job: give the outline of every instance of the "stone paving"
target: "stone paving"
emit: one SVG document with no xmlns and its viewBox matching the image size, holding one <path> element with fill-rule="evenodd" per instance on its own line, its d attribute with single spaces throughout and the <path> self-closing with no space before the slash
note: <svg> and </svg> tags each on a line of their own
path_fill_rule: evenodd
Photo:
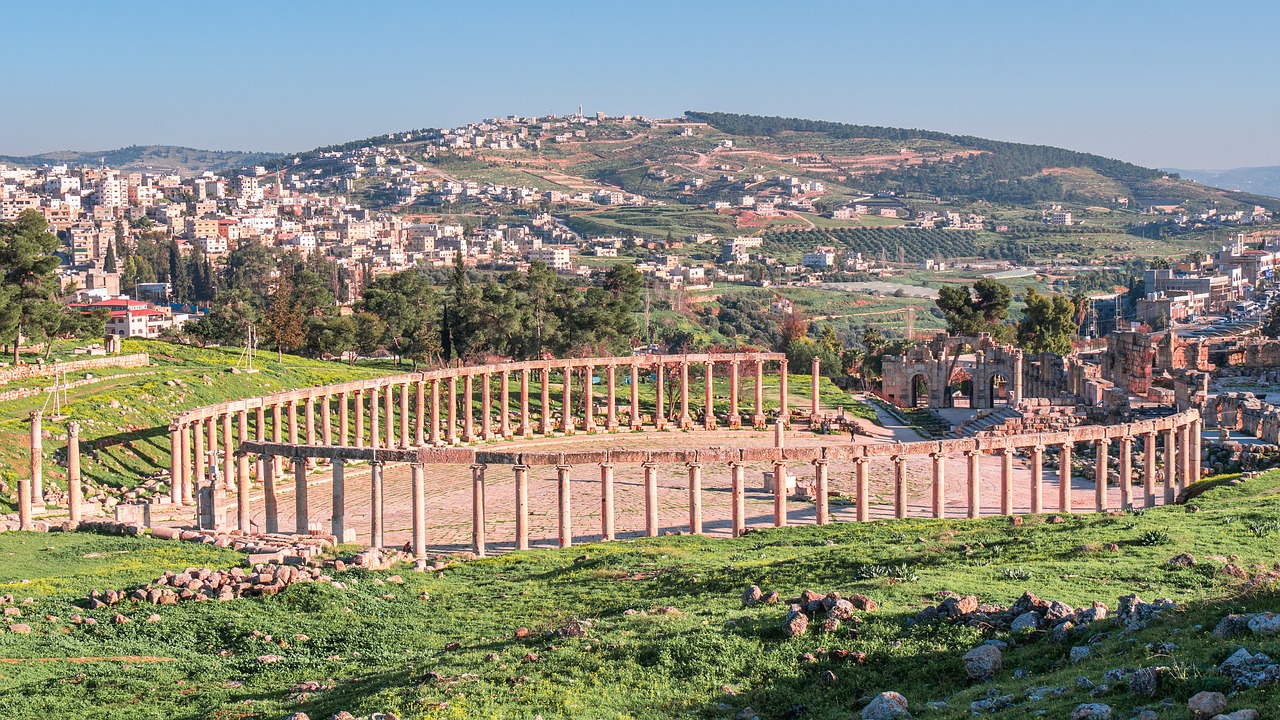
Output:
<svg viewBox="0 0 1280 720">
<path fill-rule="evenodd" d="M 615 448 L 770 447 L 774 442 L 773 431 L 725 430 L 578 435 L 491 444 L 504 449 L 570 450 Z M 434 551 L 461 551 L 471 548 L 472 476 L 469 467 L 427 465 L 427 541 Z M 514 477 L 510 466 L 490 466 L 486 473 L 486 538 L 489 551 L 511 550 L 515 537 Z M 535 466 L 529 473 L 530 546 L 555 547 L 558 533 L 556 468 Z M 571 518 L 574 543 L 601 540 L 600 472 L 597 465 L 572 467 Z M 617 463 L 615 467 L 615 526 L 618 539 L 643 536 L 644 526 L 643 468 L 638 464 Z M 388 465 L 384 478 L 385 542 L 398 546 L 411 539 L 410 466 Z M 705 463 L 702 472 L 704 533 L 714 536 L 729 536 L 731 517 L 730 471 L 726 464 Z M 687 469 L 682 465 L 661 465 L 659 472 L 660 532 L 688 531 L 688 501 Z M 349 463 L 346 470 L 347 501 L 346 522 L 361 543 L 369 542 L 369 472 L 367 466 Z M 747 527 L 772 527 L 773 497 L 763 491 L 763 472 L 773 470 L 770 463 L 748 463 L 745 470 Z M 912 457 L 908 463 L 909 516 L 925 517 L 931 513 L 931 460 L 927 457 Z M 870 462 L 871 518 L 892 518 L 893 468 L 889 459 Z M 947 460 L 946 517 L 959 518 L 967 516 L 967 462 L 962 455 Z M 312 527 L 328 532 L 332 505 L 328 467 L 322 465 L 311 477 L 309 500 Z M 984 516 L 999 513 L 1000 457 L 986 454 L 981 461 L 981 505 Z M 1030 512 L 1030 468 L 1020 457 L 1014 463 L 1014 511 Z M 852 496 L 854 489 L 852 462 L 831 461 L 829 468 L 830 490 Z M 802 429 L 786 433 L 787 446 L 827 445 L 850 442 L 848 435 L 818 435 Z M 859 437 L 857 442 L 887 442 L 920 439 L 909 429 L 891 426 L 871 429 L 872 437 Z M 1094 484 L 1078 480 L 1073 485 L 1073 506 L 1080 512 L 1094 510 Z M 291 482 L 284 482 L 279 496 L 280 528 L 295 527 Z M 814 524 L 813 503 L 789 498 L 788 524 Z M 1054 470 L 1045 470 L 1043 494 L 1046 511 L 1058 511 L 1058 481 Z M 854 504 L 833 501 L 830 508 L 834 521 L 856 521 Z M 813 467 L 795 462 L 789 469 L 799 483 L 813 483 Z M 253 498 L 255 526 L 264 522 L 260 494 Z M 1110 489 L 1109 506 L 1120 507 L 1119 487 Z M 1141 487 L 1135 487 L 1135 502 L 1142 504 Z"/>
</svg>

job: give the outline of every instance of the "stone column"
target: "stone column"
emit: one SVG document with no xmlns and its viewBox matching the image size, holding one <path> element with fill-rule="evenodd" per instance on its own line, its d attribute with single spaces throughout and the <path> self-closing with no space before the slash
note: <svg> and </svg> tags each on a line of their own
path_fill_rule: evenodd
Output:
<svg viewBox="0 0 1280 720">
<path fill-rule="evenodd" d="M 606 369 L 607 393 L 606 430 L 609 432 L 616 432 L 619 426 L 616 407 L 617 403 L 616 390 L 616 367 L 613 363 L 609 363 Z"/>
<path fill-rule="evenodd" d="M 78 526 L 82 518 L 82 506 L 83 502 L 81 476 L 79 422 L 72 421 L 67 424 L 68 438 L 67 451 L 68 473 L 68 499 L 69 519 L 72 526 Z M 171 493 L 171 500 L 175 505 L 181 502 L 180 491 L 175 498 Z M 185 426 L 180 426 L 179 433 L 186 434 Z"/>
<path fill-rule="evenodd" d="M 339 543 L 348 542 L 345 517 L 346 511 L 345 472 L 345 459 L 337 458 L 332 461 L 331 467 L 332 475 L 332 497 L 331 532 Z"/>
<path fill-rule="evenodd" d="M 733 460 L 730 464 L 731 474 L 731 485 L 732 521 L 731 530 L 733 538 L 741 536 L 745 530 L 745 503 L 744 470 L 743 463 Z"/>
<path fill-rule="evenodd" d="M 371 493 L 371 509 L 370 513 L 371 523 L 371 548 L 382 548 L 384 544 L 384 499 L 383 476 L 385 468 L 385 463 L 376 461 L 370 463 Z"/>
<path fill-rule="evenodd" d="M 193 444 L 193 457 L 194 475 L 187 485 L 194 486 L 195 491 L 207 482 L 205 441 L 206 435 L 201 421 L 197 420 L 192 426 Z M 188 502 L 184 496 L 183 503 Z"/>
<path fill-rule="evenodd" d="M 705 364 L 704 428 L 708 430 L 713 430 L 717 427 L 717 422 L 714 405 L 714 361 L 708 359 Z"/>
<path fill-rule="evenodd" d="M 562 393 L 562 406 L 561 431 L 566 435 L 570 435 L 574 433 L 574 428 L 572 406 L 572 365 L 567 365 L 563 368 L 562 375 L 563 380 Z"/>
<path fill-rule="evenodd" d="M 703 531 L 702 510 L 702 465 L 697 462 L 691 462 L 686 464 L 688 474 L 689 526 L 691 534 L 701 535 Z"/>
<path fill-rule="evenodd" d="M 370 429 L 369 448 L 376 449 L 380 447 L 380 429 L 381 425 L 379 415 L 380 391 L 377 387 L 370 389 L 369 396 L 369 417 Z"/>
<path fill-rule="evenodd" d="M 269 534 L 279 533 L 279 524 L 278 503 L 276 483 L 277 457 L 269 456 L 264 459 L 263 465 L 264 473 L 263 477 L 265 528 L 265 532 Z"/>
<path fill-rule="evenodd" d="M 530 372 L 528 368 L 521 368 L 520 373 L 520 417 L 519 434 L 525 438 L 531 437 L 532 433 L 532 426 L 530 420 L 529 395 L 529 378 Z"/>
<path fill-rule="evenodd" d="M 193 472 L 192 439 L 193 433 L 198 439 L 199 433 L 199 428 L 189 424 L 182 426 L 180 433 L 181 446 L 180 451 L 182 456 L 181 469 L 182 474 L 180 496 L 176 502 L 186 505 L 193 502 L 194 493 L 193 488 L 194 481 Z"/>
<path fill-rule="evenodd" d="M 350 393 L 344 390 L 339 396 L 339 444 L 344 447 L 349 445 L 350 434 L 349 433 L 349 415 Z"/>
<path fill-rule="evenodd" d="M 664 405 L 664 384 L 665 365 L 660 361 L 656 364 L 655 371 L 655 408 L 654 423 L 655 429 L 662 430 L 666 424 L 666 415 Z"/>
<path fill-rule="evenodd" d="M 1190 484 L 1191 465 L 1190 458 L 1190 450 L 1191 446 L 1190 437 L 1190 424 L 1184 424 L 1178 428 L 1178 446 L 1180 451 L 1178 458 L 1178 487 L 1179 491 L 1185 490 Z"/>
<path fill-rule="evenodd" d="M 692 429 L 692 422 L 689 410 L 689 366 L 688 361 L 682 359 L 680 366 L 680 414 L 678 422 L 680 429 Z"/>
<path fill-rule="evenodd" d="M 182 484 L 182 470 L 181 463 L 182 427 L 172 423 L 169 427 L 171 456 L 170 467 L 170 495 L 171 501 L 175 506 L 181 502 Z M 68 426 L 69 439 L 68 444 L 68 463 L 70 459 L 70 432 L 71 422 Z"/>
<path fill-rule="evenodd" d="M 593 384 L 594 368 L 591 364 L 584 367 L 584 431 L 590 434 L 596 431 L 596 427 L 594 417 L 594 393 Z"/>
<path fill-rule="evenodd" d="M 790 413 L 788 402 L 788 362 L 784 357 L 779 363 L 779 400 L 780 404 L 779 411 L 779 417 L 785 424 L 789 425 Z"/>
<path fill-rule="evenodd" d="M 426 441 L 426 420 L 427 416 L 426 397 L 426 380 L 420 379 L 414 382 L 415 392 L 415 402 L 414 406 L 415 418 L 415 444 L 418 448 L 424 446 Z"/>
<path fill-rule="evenodd" d="M 754 428 L 762 430 L 765 426 L 763 382 L 763 360 L 756 358 L 755 365 L 754 404 L 752 422 Z"/>
<path fill-rule="evenodd" d="M 1031 511 L 1035 515 L 1043 512 L 1043 477 L 1044 445 L 1037 445 L 1031 448 Z"/>
<path fill-rule="evenodd" d="M 515 542 L 517 550 L 525 550 L 529 549 L 528 514 L 528 466 L 518 465 L 513 467 L 515 481 L 516 533 L 516 538 Z"/>
<path fill-rule="evenodd" d="M 448 379 L 447 425 L 446 440 L 448 445 L 454 445 L 458 443 L 457 424 L 457 379 L 456 375 L 451 375 Z"/>
<path fill-rule="evenodd" d="M 208 483 L 210 487 L 217 487 L 221 484 L 216 480 L 219 472 L 218 451 L 218 429 L 216 417 L 208 417 L 206 427 L 208 463 Z"/>
<path fill-rule="evenodd" d="M 285 409 L 287 417 L 289 444 L 297 445 L 299 441 L 299 437 L 296 400 L 288 400 L 285 405 Z"/>
<path fill-rule="evenodd" d="M 332 431 L 332 413 L 331 409 L 332 395 L 325 394 L 320 396 L 321 406 L 321 444 L 327 447 L 332 445 L 333 436 Z"/>
<path fill-rule="evenodd" d="M 820 458 L 813 461 L 815 472 L 815 520 L 817 524 L 824 525 L 830 523 L 828 487 L 829 483 L 828 472 L 828 459 Z"/>
<path fill-rule="evenodd" d="M 820 378 L 820 358 L 815 355 L 812 359 L 811 407 L 810 417 L 811 421 L 816 421 L 820 414 L 819 408 L 820 404 L 819 400 Z"/>
<path fill-rule="evenodd" d="M 282 409 L 279 403 L 272 404 L 272 442 L 279 443 L 283 442 L 283 434 Z M 273 456 L 271 460 L 275 463 L 274 472 L 278 475 L 283 476 L 284 472 L 284 458 L 279 456 Z M 197 455 L 201 454 L 197 451 Z"/>
<path fill-rule="evenodd" d="M 1203 419 L 1198 419 L 1192 422 L 1188 447 L 1191 464 L 1191 472 L 1190 483 L 1200 482 L 1202 474 L 1201 464 L 1202 460 L 1203 428 Z"/>
<path fill-rule="evenodd" d="M 946 491 L 946 455 L 940 451 L 929 454 L 932 461 L 932 515 L 936 518 L 945 518 Z"/>
<path fill-rule="evenodd" d="M 1157 449 L 1156 434 L 1153 430 L 1143 435 L 1144 455 L 1144 474 L 1143 478 L 1144 494 L 1144 505 L 1150 507 L 1155 505 Z"/>
<path fill-rule="evenodd" d="M 222 418 L 223 450 L 223 485 L 226 490 L 234 488 L 234 450 L 232 430 L 232 421 L 230 413 L 223 413 Z"/>
<path fill-rule="evenodd" d="M 1119 469 L 1121 492 L 1121 502 L 1123 510 L 1133 508 L 1132 485 L 1132 465 L 1131 461 L 1132 439 L 1129 435 L 1120 438 L 1119 449 Z"/>
<path fill-rule="evenodd" d="M 412 547 L 416 571 L 425 571 L 427 567 L 426 552 L 426 520 L 424 464 L 415 462 L 411 464 L 412 522 Z"/>
<path fill-rule="evenodd" d="M 638 430 L 642 429 L 642 425 L 639 398 L 639 366 L 633 361 L 630 367 L 630 410 L 629 425 L 632 430 Z"/>
<path fill-rule="evenodd" d="M 557 476 L 558 520 L 558 533 L 559 547 L 563 548 L 570 547 L 572 543 L 571 516 L 571 493 L 570 482 L 571 466 L 565 465 L 556 466 Z"/>
<path fill-rule="evenodd" d="M 508 370 L 500 371 L 499 391 L 500 395 L 499 408 L 499 432 L 502 438 L 509 440 L 513 438 L 510 420 L 509 403 L 510 383 Z"/>
<path fill-rule="evenodd" d="M 600 463 L 601 493 L 601 508 L 602 540 L 611 541 L 615 539 L 614 511 L 614 468 L 613 463 Z"/>
<path fill-rule="evenodd" d="M 788 523 L 786 486 L 787 482 L 787 467 L 784 460 L 775 460 L 773 464 L 774 471 L 773 496 L 774 505 L 773 512 L 774 527 L 786 527 Z"/>
<path fill-rule="evenodd" d="M 32 516 L 31 483 L 30 479 L 20 478 L 18 482 L 19 530 L 28 531 L 33 529 Z"/>
<path fill-rule="evenodd" d="M 355 448 L 365 448 L 365 421 L 364 398 L 365 392 L 361 389 L 355 389 L 353 396 L 354 401 L 355 429 Z"/>
<path fill-rule="evenodd" d="M 440 380 L 434 377 L 431 381 L 431 406 L 430 411 L 431 417 L 429 437 L 430 443 L 433 447 L 441 445 L 440 428 Z"/>
<path fill-rule="evenodd" d="M 486 372 L 481 374 L 481 392 L 482 396 L 481 407 L 481 438 L 486 441 L 492 440 L 494 436 L 492 428 L 492 407 L 491 392 L 492 386 L 490 373 Z"/>
<path fill-rule="evenodd" d="M 237 502 L 237 524 L 240 531 L 246 535 L 252 534 L 251 519 L 251 510 L 250 495 L 251 491 L 249 470 L 250 462 L 247 453 L 238 450 L 235 454 L 236 458 Z"/>
<path fill-rule="evenodd" d="M 970 450 L 965 452 L 968 462 L 968 508 L 967 515 L 971 520 L 980 517 L 981 510 L 980 477 L 981 450 Z"/>
<path fill-rule="evenodd" d="M 644 475 L 645 505 L 645 531 L 647 537 L 656 537 L 659 532 L 658 505 L 658 490 L 657 486 L 658 478 L 657 465 L 653 463 L 643 463 Z"/>
<path fill-rule="evenodd" d="M 397 443 L 394 420 L 395 411 L 394 396 L 395 383 L 386 385 L 385 392 L 385 447 L 389 449 L 395 448 Z"/>
<path fill-rule="evenodd" d="M 1073 513 L 1072 486 L 1072 455 L 1074 442 L 1068 440 L 1060 447 L 1058 476 L 1059 480 L 1059 510 L 1063 513 Z"/>
<path fill-rule="evenodd" d="M 463 397 L 461 403 L 461 407 L 463 414 L 463 441 L 466 443 L 471 443 L 475 441 L 474 425 L 474 409 L 473 405 L 474 395 L 474 388 L 473 377 L 470 373 L 463 377 Z"/>
<path fill-rule="evenodd" d="M 41 411 L 37 409 L 30 412 L 31 427 L 30 432 L 30 446 L 31 450 L 30 463 L 30 479 L 28 493 L 32 508 L 41 509 L 45 508 L 43 488 L 43 471 L 42 464 L 43 460 L 42 415 Z"/>
<path fill-rule="evenodd" d="M 1095 511 L 1104 512 L 1108 507 L 1108 466 L 1109 440 L 1105 438 L 1095 439 Z"/>
<path fill-rule="evenodd" d="M 315 417 L 315 411 L 316 398 L 313 396 L 305 399 L 305 408 L 304 412 L 305 424 L 305 441 L 308 446 L 315 446 L 317 439 Z M 308 465 L 314 466 L 314 459 L 309 459 Z"/>
<path fill-rule="evenodd" d="M 308 491 L 306 473 L 306 463 L 304 457 L 293 457 L 293 466 L 295 485 L 295 532 L 300 535 L 309 535 L 309 514 Z"/>
<path fill-rule="evenodd" d="M 540 399 L 541 404 L 540 413 L 540 431 L 542 435 L 547 436 L 551 434 L 552 430 L 552 421 L 550 395 L 551 367 L 548 365 L 542 368 L 541 376 Z"/>
<path fill-rule="evenodd" d="M 1013 515 L 1013 449 L 1006 447 L 1001 450 L 1001 514 L 1006 516 Z"/>
<path fill-rule="evenodd" d="M 739 411 L 739 361 L 735 358 L 730 361 L 729 370 L 729 380 L 730 386 L 729 390 L 730 404 L 728 419 L 728 426 L 732 429 L 737 429 L 741 427 L 742 420 Z"/>
<path fill-rule="evenodd" d="M 411 447 L 409 403 L 410 383 L 406 382 L 399 385 L 399 416 L 400 448 L 406 448 Z"/>
<path fill-rule="evenodd" d="M 868 470 L 869 459 L 865 457 L 854 458 L 854 469 L 856 493 L 856 517 L 859 522 L 869 521 L 869 499 L 870 501 Z"/>
<path fill-rule="evenodd" d="M 1176 498 L 1176 480 L 1177 452 L 1174 428 L 1169 428 L 1164 431 L 1165 466 L 1164 471 L 1164 497 L 1166 506 L 1174 503 Z"/>
<path fill-rule="evenodd" d="M 895 487 L 895 517 L 901 519 L 908 517 L 908 503 L 907 458 L 903 456 L 893 456 Z"/>
<path fill-rule="evenodd" d="M 478 557 L 486 557 L 486 481 L 485 472 L 487 467 L 483 464 L 477 463 L 470 466 L 472 474 L 472 549 Z"/>
</svg>

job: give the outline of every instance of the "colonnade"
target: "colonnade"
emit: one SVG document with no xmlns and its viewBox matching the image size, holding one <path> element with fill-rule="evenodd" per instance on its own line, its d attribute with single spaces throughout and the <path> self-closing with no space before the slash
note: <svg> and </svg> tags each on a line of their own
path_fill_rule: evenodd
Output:
<svg viewBox="0 0 1280 720">
<path fill-rule="evenodd" d="M 617 538 L 614 473 L 620 464 L 639 465 L 643 470 L 644 535 L 659 535 L 659 476 L 675 464 L 686 481 L 688 520 L 679 530 L 703 534 L 703 471 L 711 463 L 725 463 L 731 478 L 731 534 L 736 537 L 747 531 L 745 469 L 748 462 L 773 465 L 773 527 L 787 526 L 790 499 L 785 479 L 791 466 L 811 466 L 815 523 L 831 523 L 829 466 L 834 461 L 852 462 L 857 521 L 871 520 L 870 468 L 873 462 L 888 463 L 893 467 L 893 517 L 910 517 L 908 459 L 922 457 L 931 459 L 928 517 L 947 518 L 947 458 L 963 455 L 967 467 L 965 517 L 1014 514 L 1014 457 L 1020 452 L 1028 457 L 1031 469 L 1028 490 L 1031 512 L 1078 512 L 1071 484 L 1072 457 L 1079 443 L 1092 444 L 1095 458 L 1094 512 L 1111 510 L 1107 480 L 1112 442 L 1118 444 L 1121 508 L 1169 504 L 1199 476 L 1200 415 L 1194 409 L 1171 417 L 1114 426 L 1081 426 L 1065 432 L 925 442 L 781 448 L 658 450 L 618 449 L 559 452 L 492 451 L 474 448 L 413 448 L 376 451 L 370 448 L 297 446 L 267 442 L 246 442 L 245 450 L 271 457 L 293 454 L 298 532 L 308 531 L 305 459 L 318 458 L 333 463 L 334 495 L 331 531 L 340 537 L 353 529 L 345 523 L 343 469 L 348 460 L 372 461 L 370 538 L 373 545 L 382 545 L 382 479 L 387 463 L 404 463 L 412 466 L 412 545 L 416 556 L 423 561 L 427 550 L 425 465 L 468 465 L 471 471 L 472 549 L 481 557 L 488 551 L 486 494 L 496 470 L 507 466 L 514 491 L 515 516 L 513 546 L 518 550 L 530 548 L 529 473 L 535 467 L 554 467 L 556 474 L 557 543 L 569 547 L 573 537 L 570 485 L 573 474 L 585 471 L 599 482 L 599 535 L 605 542 Z M 1046 504 L 1044 470 L 1046 456 L 1057 455 L 1058 496 Z M 1135 497 L 1130 453 L 1136 441 L 1142 444 L 1143 480 L 1140 497 Z M 998 479 L 983 475 L 980 459 L 987 454 L 1000 459 Z M 998 504 L 984 507 L 981 500 L 985 484 L 999 482 Z M 1164 485 L 1157 483 L 1158 453 L 1165 452 Z"/>
</svg>

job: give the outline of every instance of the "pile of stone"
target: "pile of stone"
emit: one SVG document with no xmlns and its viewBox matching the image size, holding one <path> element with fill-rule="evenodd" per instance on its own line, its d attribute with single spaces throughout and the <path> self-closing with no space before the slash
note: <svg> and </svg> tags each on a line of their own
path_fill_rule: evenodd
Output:
<svg viewBox="0 0 1280 720">
<path fill-rule="evenodd" d="M 1108 605 L 1095 601 L 1088 607 L 1076 608 L 1058 601 L 1046 601 L 1027 591 L 1010 607 L 981 603 L 973 595 L 961 596 L 951 593 L 935 606 L 926 607 L 913 618 L 914 623 L 945 621 L 993 631 L 1007 631 L 1017 635 L 1029 634 L 1039 631 L 1048 631 L 1052 639 L 1062 641 L 1074 629 L 1108 617 Z M 1158 614 L 1174 605 L 1171 600 L 1161 599 L 1153 603 L 1144 603 L 1136 594 L 1120 597 L 1118 619 L 1130 633 L 1147 626 Z"/>
<path fill-rule="evenodd" d="M 84 602 L 86 608 L 92 610 L 128 602 L 140 604 L 171 605 L 187 601 L 227 601 L 238 598 L 274 595 L 290 585 L 302 582 L 332 582 L 332 578 L 324 574 L 320 568 L 271 564 L 259 564 L 249 571 L 239 568 L 220 570 L 189 568 L 179 573 L 168 571 L 154 582 L 130 592 L 111 590 L 91 592 Z"/>
<path fill-rule="evenodd" d="M 860 622 L 857 612 L 873 612 L 879 607 L 875 600 L 863 595 L 854 594 L 845 599 L 839 592 L 821 593 L 807 589 L 798 596 L 787 600 L 788 611 L 783 623 L 783 632 L 789 637 L 795 637 L 807 633 L 811 621 L 815 621 L 821 616 L 822 621 L 821 628 L 823 632 L 832 633 L 837 632 L 842 622 Z M 774 604 L 778 602 L 778 594 L 773 591 L 764 594 L 758 586 L 752 585 L 743 592 L 742 599 L 744 605 L 763 604 Z"/>
</svg>

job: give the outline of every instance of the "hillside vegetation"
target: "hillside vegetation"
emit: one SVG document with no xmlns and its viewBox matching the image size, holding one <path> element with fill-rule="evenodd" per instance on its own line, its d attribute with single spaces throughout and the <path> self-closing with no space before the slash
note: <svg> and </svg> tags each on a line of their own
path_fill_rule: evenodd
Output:
<svg viewBox="0 0 1280 720">
<path fill-rule="evenodd" d="M 241 560 L 225 549 L 79 534 L 0 535 L 0 592 L 34 599 L 7 621 L 27 623 L 33 634 L 0 634 L 0 711 L 7 717 L 278 718 L 297 710 L 322 718 L 337 712 L 392 712 L 403 718 L 733 718 L 749 707 L 762 718 L 849 718 L 880 691 L 900 691 L 918 717 L 970 718 L 970 703 L 1001 698 L 995 717 L 1067 717 L 1079 702 L 1108 702 L 1122 718 L 1170 703 L 1159 717 L 1185 717 L 1186 698 L 1201 690 L 1231 691 L 1232 683 L 1215 668 L 1240 647 L 1280 657 L 1280 637 L 1248 634 L 1223 639 L 1210 633 L 1227 613 L 1273 610 L 1278 597 L 1264 570 L 1280 561 L 1274 528 L 1280 515 L 1280 473 L 1272 472 L 1238 485 L 1218 484 L 1195 500 L 1198 513 L 1177 505 L 1138 513 L 1051 518 L 893 521 L 759 531 L 735 540 L 669 537 L 530 552 L 456 564 L 439 573 L 330 571 L 336 583 L 295 584 L 273 597 L 159 606 L 125 604 L 88 612 L 75 606 L 90 590 L 130 590 L 170 569 L 227 567 Z M 1132 633 L 1109 616 L 1052 640 L 1042 630 L 1018 634 L 943 620 L 913 621 L 919 611 L 957 593 L 1008 607 L 1026 591 L 1079 608 L 1100 600 L 1115 612 L 1117 597 L 1137 592 L 1147 602 L 1166 596 L 1177 604 Z M 865 595 L 880 605 L 824 633 L 819 622 L 792 639 L 782 631 L 786 605 L 743 605 L 739 595 L 752 583 L 789 599 L 807 589 Z M 1007 642 L 1002 668 L 989 681 L 969 680 L 960 656 L 988 638 Z M 1256 708 L 1267 718 L 1280 712 L 1273 684 L 1232 694 L 1229 709 Z M 1106 671 L 1158 667 L 1153 696 L 1134 696 L 1127 673 Z M 1177 567 L 1168 561 L 1182 552 L 1195 555 L 1197 564 Z M 96 618 L 97 625 L 72 625 L 72 615 Z M 1085 659 L 1071 662 L 1072 647 L 1088 647 Z M 1256 576 L 1241 580 L 1237 566 Z"/>
<path fill-rule="evenodd" d="M 206 171 L 227 172 L 263 163 L 280 156 L 275 153 L 207 150 L 165 145 L 135 145 L 114 150 L 92 151 L 57 151 L 28 156 L 0 156 L 0 163 L 26 167 L 59 164 L 96 166 L 100 164 L 122 171 L 169 171 L 187 175 L 197 175 Z"/>
</svg>

